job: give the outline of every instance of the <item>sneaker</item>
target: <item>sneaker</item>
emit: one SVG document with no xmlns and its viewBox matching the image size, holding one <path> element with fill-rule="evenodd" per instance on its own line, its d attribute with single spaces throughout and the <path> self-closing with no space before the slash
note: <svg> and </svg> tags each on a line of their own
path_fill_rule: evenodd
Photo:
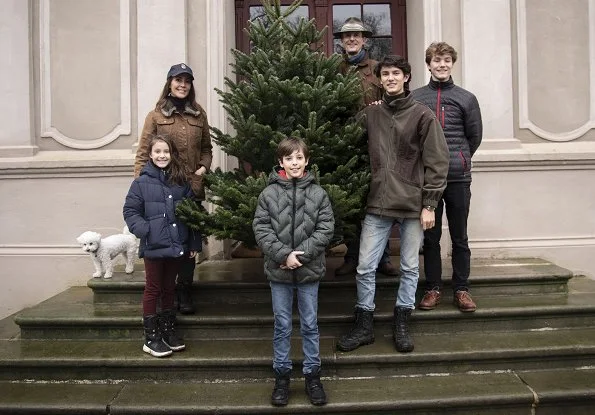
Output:
<svg viewBox="0 0 595 415">
<path fill-rule="evenodd" d="M 432 310 L 436 308 L 440 302 L 441 298 L 441 292 L 437 289 L 431 289 L 433 290 L 426 291 L 423 297 L 418 306 L 419 309 L 424 310 Z"/>
<path fill-rule="evenodd" d="M 353 261 L 345 261 L 342 265 L 335 270 L 335 275 L 337 276 L 354 275 L 356 272 L 357 266 L 357 262 Z"/>
<path fill-rule="evenodd" d="M 460 290 L 455 292 L 453 301 L 454 305 L 458 307 L 460 311 L 465 312 L 474 312 L 477 307 L 473 300 L 468 291 Z"/>
<path fill-rule="evenodd" d="M 389 260 L 388 262 L 380 263 L 377 269 L 377 272 L 379 272 L 385 275 L 390 276 L 398 276 L 399 274 L 399 269 L 393 265 Z"/>
</svg>

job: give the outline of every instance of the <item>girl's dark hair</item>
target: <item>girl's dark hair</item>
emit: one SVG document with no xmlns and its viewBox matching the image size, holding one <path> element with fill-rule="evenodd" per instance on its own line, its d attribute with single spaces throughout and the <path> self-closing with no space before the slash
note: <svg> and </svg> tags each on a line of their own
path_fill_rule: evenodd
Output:
<svg viewBox="0 0 595 415">
<path fill-rule="evenodd" d="M 158 142 L 161 141 L 168 145 L 170 152 L 170 162 L 166 168 L 168 174 L 169 182 L 173 184 L 183 185 L 187 180 L 186 175 L 181 163 L 178 150 L 174 142 L 168 136 L 162 135 L 155 135 L 150 138 L 147 156 L 150 158 L 153 146 Z"/>
<path fill-rule="evenodd" d="M 295 151 L 301 151 L 306 159 L 307 161 L 309 158 L 309 151 L 308 147 L 304 141 L 300 138 L 294 137 L 287 137 L 280 142 L 277 148 L 277 159 L 282 161 L 283 157 L 291 155 Z"/>
<path fill-rule="evenodd" d="M 174 77 L 169 77 L 166 82 L 163 88 L 160 96 L 156 104 L 156 110 L 160 110 L 164 107 L 168 97 L 170 93 L 171 82 Z M 196 100 L 196 95 L 194 85 L 192 80 L 190 90 L 185 100 L 192 106 L 194 110 L 199 111 L 199 106 Z"/>
</svg>

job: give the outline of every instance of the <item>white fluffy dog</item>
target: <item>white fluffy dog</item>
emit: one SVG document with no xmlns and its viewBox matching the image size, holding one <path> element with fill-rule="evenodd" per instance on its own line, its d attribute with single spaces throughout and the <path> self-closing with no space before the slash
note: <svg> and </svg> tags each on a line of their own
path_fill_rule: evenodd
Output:
<svg viewBox="0 0 595 415">
<path fill-rule="evenodd" d="M 107 279 L 112 278 L 114 265 L 113 260 L 118 254 L 122 254 L 126 260 L 125 272 L 129 274 L 133 272 L 134 264 L 138 246 L 136 237 L 130 233 L 127 227 L 125 227 L 123 233 L 112 235 L 102 239 L 101 234 L 91 231 L 87 231 L 83 233 L 75 240 L 82 245 L 82 251 L 89 253 L 93 261 L 96 271 L 93 275 L 94 278 L 100 278 L 103 274 L 103 278 Z"/>
</svg>

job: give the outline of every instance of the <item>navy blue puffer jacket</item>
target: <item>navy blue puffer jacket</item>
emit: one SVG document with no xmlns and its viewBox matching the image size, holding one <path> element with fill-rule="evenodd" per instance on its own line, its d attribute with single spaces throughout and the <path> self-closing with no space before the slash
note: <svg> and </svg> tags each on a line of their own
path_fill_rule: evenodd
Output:
<svg viewBox="0 0 595 415">
<path fill-rule="evenodd" d="M 142 170 L 139 177 L 134 180 L 127 195 L 123 209 L 124 219 L 130 231 L 141 240 L 139 251 L 139 258 L 173 258 L 183 256 L 187 250 L 196 251 L 201 251 L 201 237 L 176 218 L 175 211 L 177 204 L 185 198 L 192 197 L 193 195 L 189 185 L 182 186 L 169 183 L 165 172 L 157 167 L 149 160 Z"/>
</svg>

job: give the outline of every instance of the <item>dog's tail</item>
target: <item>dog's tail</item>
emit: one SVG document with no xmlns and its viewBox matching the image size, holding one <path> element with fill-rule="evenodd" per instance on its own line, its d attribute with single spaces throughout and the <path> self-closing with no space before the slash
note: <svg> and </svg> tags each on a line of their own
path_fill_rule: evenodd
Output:
<svg viewBox="0 0 595 415">
<path fill-rule="evenodd" d="M 132 235 L 132 234 L 129 230 L 128 226 L 126 226 L 123 228 L 123 232 L 121 233 L 128 235 Z"/>
</svg>

